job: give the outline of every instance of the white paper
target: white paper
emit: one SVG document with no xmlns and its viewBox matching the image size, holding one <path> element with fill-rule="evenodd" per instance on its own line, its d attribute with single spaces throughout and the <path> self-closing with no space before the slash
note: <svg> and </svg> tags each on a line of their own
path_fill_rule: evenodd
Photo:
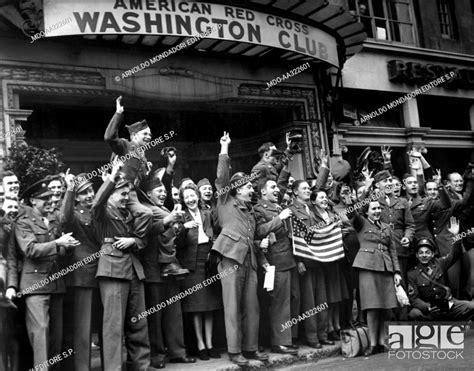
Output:
<svg viewBox="0 0 474 371">
<path fill-rule="evenodd" d="M 268 266 L 266 270 L 263 289 L 264 288 L 268 291 L 272 291 L 274 287 L 275 271 L 275 266 Z"/>
</svg>

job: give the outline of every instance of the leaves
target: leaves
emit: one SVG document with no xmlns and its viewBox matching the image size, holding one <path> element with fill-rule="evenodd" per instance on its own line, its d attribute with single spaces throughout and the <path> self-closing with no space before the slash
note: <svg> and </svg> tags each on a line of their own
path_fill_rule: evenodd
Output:
<svg viewBox="0 0 474 371">
<path fill-rule="evenodd" d="M 61 155 L 55 148 L 47 149 L 37 147 L 21 143 L 22 144 L 15 145 L 9 148 L 9 154 L 6 158 L 6 163 L 5 170 L 9 170 L 15 173 L 19 180 L 21 190 L 25 190 L 28 186 L 37 181 L 42 179 L 48 175 L 55 175 L 60 173 L 65 168 L 65 164 L 61 160 Z"/>
</svg>

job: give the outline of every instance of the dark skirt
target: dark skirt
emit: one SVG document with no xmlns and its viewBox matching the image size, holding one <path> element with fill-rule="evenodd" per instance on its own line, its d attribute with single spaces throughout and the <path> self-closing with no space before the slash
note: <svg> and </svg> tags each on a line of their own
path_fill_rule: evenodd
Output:
<svg viewBox="0 0 474 371">
<path fill-rule="evenodd" d="M 389 309 L 398 307 L 398 304 L 395 292 L 393 276 L 393 273 L 386 271 L 381 272 L 379 271 L 371 271 L 363 269 L 359 269 L 359 283 L 361 306 L 361 310 L 372 309 Z"/>
<path fill-rule="evenodd" d="M 198 245 L 196 270 L 191 272 L 183 281 L 181 288 L 182 291 L 201 283 L 202 288 L 188 295 L 182 299 L 182 312 L 204 312 L 218 310 L 223 308 L 221 293 L 220 281 L 216 281 L 209 285 L 204 286 L 203 282 L 207 279 L 205 270 L 205 266 L 208 254 L 211 247 L 209 243 Z"/>
<path fill-rule="evenodd" d="M 349 298 L 347 287 L 343 273 L 341 268 L 342 260 L 334 262 L 326 263 L 322 263 L 321 265 L 323 269 L 325 286 L 326 290 L 327 300 L 328 303 L 337 303 Z"/>
</svg>

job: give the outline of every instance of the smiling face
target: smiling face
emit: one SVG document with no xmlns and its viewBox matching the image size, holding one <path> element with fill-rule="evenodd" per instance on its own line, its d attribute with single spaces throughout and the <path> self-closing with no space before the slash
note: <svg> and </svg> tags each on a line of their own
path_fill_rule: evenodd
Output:
<svg viewBox="0 0 474 371">
<path fill-rule="evenodd" d="M 405 178 L 404 182 L 405 184 L 406 191 L 409 195 L 413 196 L 417 194 L 418 194 L 419 188 L 419 186 L 416 178 L 412 176 Z"/>
<path fill-rule="evenodd" d="M 388 195 L 392 194 L 393 190 L 393 179 L 392 177 L 388 177 L 388 178 L 382 180 L 376 183 L 376 188 L 377 188 L 382 192 L 383 192 L 387 195 Z"/>
<path fill-rule="evenodd" d="M 130 188 L 128 185 L 115 190 L 114 191 L 109 198 L 108 202 L 113 206 L 120 209 L 126 209 L 129 198 Z"/>
<path fill-rule="evenodd" d="M 183 201 L 186 207 L 191 210 L 193 211 L 197 210 L 198 207 L 199 197 L 195 189 L 187 188 L 182 191 L 182 193 Z"/>
<path fill-rule="evenodd" d="M 174 204 L 176 204 L 180 203 L 179 190 L 178 188 L 174 187 L 172 189 L 172 196 Z"/>
<path fill-rule="evenodd" d="M 78 193 L 77 193 L 75 198 L 78 203 L 82 206 L 87 208 L 91 208 L 92 205 L 94 200 L 95 193 L 91 185 L 85 189 Z"/>
<path fill-rule="evenodd" d="M 18 179 L 16 175 L 9 175 L 11 176 L 6 176 L 3 178 L 3 182 L 4 194 L 6 197 L 17 198 L 19 193 L 19 183 Z"/>
<path fill-rule="evenodd" d="M 437 184 L 434 182 L 427 182 L 426 185 L 426 192 L 429 198 L 433 199 L 437 199 L 438 195 L 438 191 Z"/>
<path fill-rule="evenodd" d="M 204 185 L 199 188 L 199 190 L 200 194 L 203 201 L 207 202 L 211 201 L 212 197 L 212 186 L 210 185 Z"/>
<path fill-rule="evenodd" d="M 448 179 L 448 183 L 454 191 L 458 192 L 462 192 L 463 186 L 463 180 L 462 176 L 458 173 L 453 173 L 449 175 Z"/>
<path fill-rule="evenodd" d="M 3 204 L 2 206 L 2 210 L 4 211 L 6 216 L 11 219 L 13 219 L 17 216 L 18 212 L 18 202 L 15 200 L 6 199 Z"/>
<path fill-rule="evenodd" d="M 298 186 L 298 188 L 293 191 L 298 201 L 305 203 L 310 200 L 311 192 L 309 184 L 305 181 L 301 182 Z"/>
<path fill-rule="evenodd" d="M 148 192 L 147 193 L 147 194 L 154 203 L 158 206 L 162 207 L 164 204 L 165 200 L 167 196 L 167 192 L 165 187 L 166 186 L 162 185 L 160 186 L 155 188 Z"/>
<path fill-rule="evenodd" d="M 251 182 L 249 182 L 236 189 L 236 198 L 237 198 L 245 202 L 249 202 L 251 201 L 254 190 Z"/>
<path fill-rule="evenodd" d="M 328 199 L 327 194 L 323 191 L 319 191 L 318 193 L 317 191 L 316 197 L 313 202 L 313 203 L 316 207 L 321 209 L 326 210 L 328 206 Z"/>
<path fill-rule="evenodd" d="M 433 251 L 428 247 L 423 246 L 419 248 L 416 254 L 417 257 L 420 263 L 424 265 L 428 264 L 432 259 L 433 259 L 434 255 Z"/>
<path fill-rule="evenodd" d="M 379 202 L 377 201 L 372 201 L 374 202 L 370 202 L 368 206 L 367 217 L 372 220 L 375 221 L 376 221 L 380 220 L 381 212 L 381 207 Z"/>
<path fill-rule="evenodd" d="M 152 138 L 151 131 L 149 127 L 146 127 L 146 128 L 139 131 L 131 135 L 131 141 L 138 146 L 142 146 L 145 145 L 150 142 Z"/>
<path fill-rule="evenodd" d="M 278 202 L 278 198 L 280 191 L 278 187 L 276 182 L 272 180 L 268 180 L 265 184 L 265 185 L 261 190 L 262 199 L 266 200 L 273 203 L 277 203 Z"/>
</svg>

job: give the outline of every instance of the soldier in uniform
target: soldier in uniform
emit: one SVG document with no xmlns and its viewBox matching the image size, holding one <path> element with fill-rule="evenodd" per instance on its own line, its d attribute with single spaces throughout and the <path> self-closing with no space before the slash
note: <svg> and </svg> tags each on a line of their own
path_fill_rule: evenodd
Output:
<svg viewBox="0 0 474 371">
<path fill-rule="evenodd" d="M 134 232 L 136 236 L 144 241 L 151 227 L 152 217 L 151 211 L 140 203 L 136 192 L 140 192 L 139 185 L 147 176 L 151 168 L 151 163 L 148 163 L 144 153 L 144 149 L 151 140 L 151 132 L 145 120 L 140 121 L 126 126 L 130 134 L 130 141 L 123 138 L 119 138 L 118 132 L 123 119 L 124 108 L 121 104 L 121 95 L 116 101 L 116 111 L 109 124 L 104 135 L 104 139 L 109 145 L 114 153 L 119 156 L 123 156 L 127 154 L 131 155 L 130 159 L 126 160 L 122 170 L 124 177 L 130 184 L 131 189 L 127 206 L 133 216 L 135 225 Z"/>
<path fill-rule="evenodd" d="M 434 258 L 435 248 L 434 243 L 428 239 L 423 239 L 418 242 L 416 247 L 417 251 L 416 253 L 419 263 L 417 266 L 408 272 L 408 294 L 412 308 L 409 313 L 409 318 L 413 320 L 463 320 L 467 321 L 474 318 L 474 302 L 468 301 L 458 300 L 451 295 L 451 291 L 446 285 L 447 270 L 459 259 L 462 253 L 462 248 L 461 241 L 457 240 L 454 244 L 449 254 L 439 258 Z M 449 232 L 455 237 L 459 231 L 459 222 L 451 216 Z"/>
<path fill-rule="evenodd" d="M 68 330 L 65 334 L 65 339 L 69 340 L 71 347 L 75 351 L 74 356 L 67 359 L 64 364 L 78 371 L 90 369 L 91 353 L 90 349 L 92 328 L 92 317 L 98 316 L 97 305 L 93 305 L 93 299 L 97 299 L 98 287 L 95 277 L 99 258 L 95 256 L 90 262 L 85 263 L 66 276 L 66 284 L 68 291 L 66 298 L 66 305 L 68 309 L 65 314 L 66 320 L 65 325 Z M 99 251 L 100 246 L 94 236 L 91 219 L 91 209 L 95 194 L 91 183 L 86 178 L 86 173 L 77 175 L 75 182 L 73 174 L 66 175 L 67 191 L 62 205 L 61 216 L 61 222 L 65 231 L 72 231 L 80 243 L 74 250 L 68 263 L 73 264 L 93 255 Z"/>
<path fill-rule="evenodd" d="M 139 314 L 145 311 L 145 303 L 144 286 L 142 281 L 145 277 L 142 265 L 135 254 L 144 247 L 143 241 L 135 236 L 134 229 L 135 225 L 133 216 L 127 208 L 131 188 L 127 180 L 117 177 L 121 163 L 116 163 L 113 168 L 112 172 L 98 191 L 91 210 L 95 233 L 102 245 L 101 249 L 103 253 L 99 259 L 98 267 L 96 276 L 99 282 L 100 293 L 104 309 L 103 322 L 103 340 L 102 344 L 105 370 L 120 370 L 122 366 L 122 338 L 126 332 L 127 363 L 130 369 L 139 371 L 154 370 L 150 365 L 150 352 L 147 323 L 145 319 L 139 318 Z"/>
<path fill-rule="evenodd" d="M 25 208 L 24 213 L 19 217 L 15 226 L 15 234 L 18 246 L 23 256 L 23 265 L 19 287 L 21 294 L 25 296 L 26 310 L 26 326 L 28 334 L 34 353 L 34 364 L 38 365 L 61 353 L 63 323 L 62 308 L 65 289 L 64 280 L 61 276 L 55 280 L 50 276 L 58 271 L 58 259 L 80 243 L 70 233 L 64 234 L 60 237 L 60 223 L 57 215 L 51 213 L 51 192 L 46 185 L 48 180 L 44 179 L 33 184 L 24 192 L 23 196 L 31 206 L 31 208 Z M 16 290 L 14 270 L 8 284 Z M 52 368 L 57 368 L 59 364 L 55 364 Z M 42 285 L 47 279 L 48 283 Z"/>
<path fill-rule="evenodd" d="M 258 239 L 268 238 L 273 233 L 272 243 L 267 249 L 263 249 L 258 253 L 260 265 L 265 269 L 270 265 L 275 265 L 275 272 L 274 289 L 269 292 L 270 299 L 269 308 L 269 319 L 271 330 L 271 338 L 272 352 L 287 354 L 297 354 L 297 349 L 292 346 L 292 332 L 289 328 L 281 332 L 281 326 L 291 319 L 291 294 L 292 280 L 299 280 L 295 269 L 296 265 L 293 255 L 291 241 L 288 236 L 288 229 L 284 226 L 283 221 L 289 218 L 292 213 L 290 209 L 283 210 L 279 204 L 280 191 L 275 180 L 262 180 L 260 184 L 261 198 L 254 207 L 257 224 L 257 231 L 256 235 Z"/>
<path fill-rule="evenodd" d="M 212 250 L 220 254 L 222 258 L 218 266 L 219 273 L 232 271 L 235 265 L 239 265 L 237 270 L 221 278 L 224 308 L 227 343 L 228 350 L 231 361 L 241 366 L 248 365 L 248 359 L 268 360 L 268 355 L 258 352 L 259 308 L 257 293 L 257 262 L 255 253 L 254 238 L 256 224 L 251 201 L 253 189 L 249 176 L 239 172 L 230 177 L 230 159 L 228 155 L 228 147 L 231 141 L 229 136 L 225 131 L 223 136 L 220 140 L 221 146 L 218 163 L 216 185 L 217 191 L 222 193 L 219 197 L 217 203 L 218 219 L 222 230 L 214 244 Z M 230 188 L 227 193 L 225 187 Z"/>
<path fill-rule="evenodd" d="M 158 177 L 154 176 L 144 183 L 143 188 L 150 200 L 143 204 L 153 212 L 153 221 L 148 243 L 142 253 L 141 258 L 146 277 L 145 282 L 145 296 L 147 308 L 153 307 L 180 293 L 179 284 L 176 277 L 171 276 L 166 281 L 161 275 L 163 267 L 159 260 L 160 252 L 164 249 L 173 251 L 176 237 L 173 224 L 181 219 L 183 213 L 177 208 L 170 212 L 164 205 L 166 198 L 172 206 L 171 194 L 167 192 L 165 186 Z M 182 316 L 181 303 L 177 301 L 147 316 L 151 351 L 151 363 L 153 367 L 160 368 L 165 367 L 166 352 L 172 363 L 194 363 L 196 359 L 187 357 L 184 342 L 183 320 Z M 171 188 L 171 178 L 166 172 L 162 178 Z"/>
</svg>

